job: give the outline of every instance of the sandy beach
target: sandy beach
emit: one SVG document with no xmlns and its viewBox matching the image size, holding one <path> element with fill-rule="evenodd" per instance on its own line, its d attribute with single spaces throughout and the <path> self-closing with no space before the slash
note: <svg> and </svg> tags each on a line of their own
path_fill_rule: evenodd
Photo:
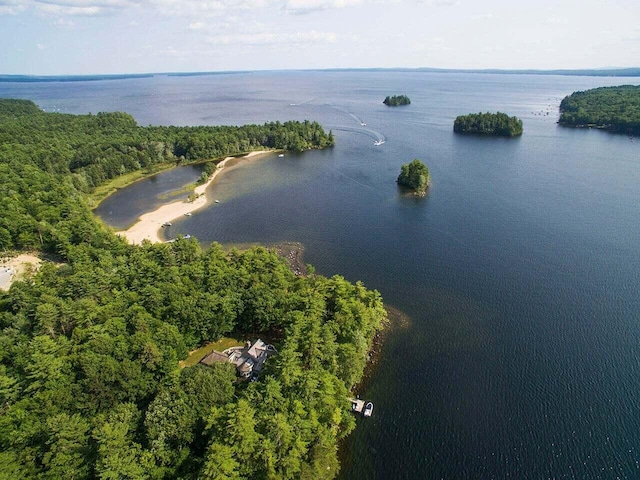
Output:
<svg viewBox="0 0 640 480">
<path fill-rule="evenodd" d="M 127 230 L 117 232 L 115 233 L 126 238 L 130 243 L 137 244 L 141 244 L 144 239 L 148 240 L 154 243 L 162 241 L 159 234 L 163 224 L 175 220 L 188 213 L 194 212 L 210 203 L 206 195 L 207 188 L 213 183 L 223 170 L 225 165 L 230 161 L 246 159 L 273 153 L 273 151 L 255 151 L 241 157 L 227 157 L 221 161 L 207 182 L 195 188 L 194 193 L 199 196 L 192 202 L 186 201 L 178 201 L 163 205 L 151 212 L 146 213 L 140 216 L 138 221 Z"/>
<path fill-rule="evenodd" d="M 14 281 L 22 279 L 26 271 L 30 268 L 36 270 L 40 267 L 42 260 L 36 256 L 31 254 L 21 254 L 16 257 L 4 260 L 0 264 L 0 289 L 5 291 L 9 289 L 11 285 Z"/>
</svg>

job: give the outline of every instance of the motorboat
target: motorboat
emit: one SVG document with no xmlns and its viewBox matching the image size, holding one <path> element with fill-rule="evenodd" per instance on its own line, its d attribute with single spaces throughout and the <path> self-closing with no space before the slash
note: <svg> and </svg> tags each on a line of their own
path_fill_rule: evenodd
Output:
<svg viewBox="0 0 640 480">
<path fill-rule="evenodd" d="M 363 412 L 363 416 L 367 417 L 371 417 L 372 415 L 374 406 L 372 402 L 370 401 L 366 403 Z"/>
<path fill-rule="evenodd" d="M 385 143 L 385 140 L 378 140 L 374 142 L 374 146 L 379 146 Z"/>
</svg>

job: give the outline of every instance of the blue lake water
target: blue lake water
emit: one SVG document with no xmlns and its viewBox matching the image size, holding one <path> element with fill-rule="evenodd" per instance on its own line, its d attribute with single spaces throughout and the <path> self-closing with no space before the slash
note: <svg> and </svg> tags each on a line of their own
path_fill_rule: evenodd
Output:
<svg viewBox="0 0 640 480">
<path fill-rule="evenodd" d="M 188 77 L 166 77 L 78 83 L 16 84 L 0 83 L 0 97 L 31 98 L 44 109 L 76 113 L 121 110 L 132 113 L 140 124 L 184 125 L 261 123 L 272 120 L 316 119 L 337 135 L 335 148 L 261 159 L 229 171 L 213 186 L 213 195 L 221 201 L 173 223 L 166 234 L 190 233 L 206 244 L 213 241 L 227 243 L 297 241 L 305 244 L 305 259 L 324 275 L 340 274 L 379 290 L 386 301 L 411 317 L 408 325 L 396 328 L 388 337 L 376 368 L 363 386 L 361 396 L 376 402 L 374 417 L 361 421 L 342 447 L 342 478 L 504 479 L 509 478 L 599 479 L 640 478 L 640 140 L 595 130 L 566 129 L 556 126 L 558 103 L 568 93 L 598 86 L 638 83 L 638 79 L 579 77 L 402 72 L 280 72 Z M 198 177 L 199 171 L 180 170 L 135 184 L 103 203 L 97 213 L 119 228 L 162 201 L 158 196 Z M 499 110 L 523 119 L 524 135 L 516 140 L 453 135 L 453 120 L 459 114 Z M 401 164 L 420 157 L 430 168 L 433 186 L 425 199 L 402 196 L 395 183 Z M 407 93 L 413 104 L 391 109 L 381 103 L 386 95 Z"/>
</svg>

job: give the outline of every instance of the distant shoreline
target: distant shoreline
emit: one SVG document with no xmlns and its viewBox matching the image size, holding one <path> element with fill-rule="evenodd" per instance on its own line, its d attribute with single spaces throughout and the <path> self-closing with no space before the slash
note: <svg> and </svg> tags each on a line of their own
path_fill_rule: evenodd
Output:
<svg viewBox="0 0 640 480">
<path fill-rule="evenodd" d="M 94 81 L 105 81 L 148 78 L 165 76 L 172 77 L 207 76 L 239 74 L 247 74 L 271 72 L 356 72 L 407 72 L 440 73 L 487 74 L 530 75 L 592 76 L 605 77 L 640 77 L 640 67 L 577 69 L 497 69 L 493 68 L 481 69 L 459 69 L 428 67 L 398 67 L 394 68 L 373 67 L 369 68 L 343 68 L 309 69 L 258 70 L 236 71 L 180 72 L 167 72 L 115 74 L 81 75 L 38 75 L 4 74 L 0 75 L 0 82 L 17 83 L 42 82 L 71 82 Z"/>
<path fill-rule="evenodd" d="M 241 157 L 233 156 L 225 157 L 219 164 L 218 162 L 216 169 L 205 184 L 197 186 L 193 191 L 198 197 L 193 201 L 178 201 L 162 205 L 153 211 L 142 214 L 138 219 L 138 221 L 126 230 L 117 231 L 116 234 L 125 238 L 131 243 L 139 245 L 146 239 L 153 243 L 159 243 L 163 241 L 159 234 L 163 224 L 174 221 L 188 213 L 194 212 L 210 204 L 212 200 L 208 199 L 206 193 L 207 188 L 213 183 L 224 170 L 224 166 L 230 161 L 235 160 L 248 159 L 275 153 L 272 149 L 251 152 Z"/>
</svg>

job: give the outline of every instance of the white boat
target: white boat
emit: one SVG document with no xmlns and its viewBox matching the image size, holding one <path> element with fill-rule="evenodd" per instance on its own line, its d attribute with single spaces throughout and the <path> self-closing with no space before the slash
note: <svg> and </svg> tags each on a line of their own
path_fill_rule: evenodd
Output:
<svg viewBox="0 0 640 480">
<path fill-rule="evenodd" d="M 162 227 L 168 227 L 172 226 L 172 223 L 170 222 L 164 222 L 166 223 L 162 224 Z"/>
<path fill-rule="evenodd" d="M 374 142 L 374 146 L 379 146 L 385 143 L 385 140 L 378 140 Z"/>
<path fill-rule="evenodd" d="M 360 125 L 363 126 L 367 126 L 367 125 L 365 122 L 361 122 Z"/>
<path fill-rule="evenodd" d="M 366 403 L 363 412 L 363 416 L 368 417 L 372 416 L 373 410 L 374 407 L 372 402 L 370 401 Z"/>
<path fill-rule="evenodd" d="M 280 158 L 284 157 L 284 154 L 279 154 L 278 157 L 280 157 Z"/>
<path fill-rule="evenodd" d="M 215 203 L 219 203 L 221 202 L 217 199 L 213 202 Z"/>
<path fill-rule="evenodd" d="M 190 212 L 188 212 L 183 215 L 187 216 L 192 216 L 192 213 Z"/>
</svg>

